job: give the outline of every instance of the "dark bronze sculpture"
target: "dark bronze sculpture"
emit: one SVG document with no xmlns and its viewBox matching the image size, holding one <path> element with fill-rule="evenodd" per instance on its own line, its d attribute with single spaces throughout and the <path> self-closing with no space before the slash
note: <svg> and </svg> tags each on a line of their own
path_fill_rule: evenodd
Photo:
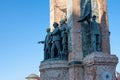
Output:
<svg viewBox="0 0 120 80">
<path fill-rule="evenodd" d="M 83 49 L 83 55 L 84 57 L 92 52 L 99 51 L 101 51 L 101 45 L 100 47 L 101 40 L 100 35 L 101 37 L 99 24 L 96 22 L 96 18 L 95 14 L 92 18 L 91 0 L 84 0 L 84 3 L 83 0 L 81 2 L 82 7 L 81 5 L 82 9 L 81 8 L 82 12 L 81 10 L 81 16 L 78 21 L 79 22 L 81 22 L 82 27 L 83 25 L 82 30 L 82 41 L 83 47 L 82 45 Z"/>
<path fill-rule="evenodd" d="M 55 50 L 57 50 L 57 58 L 59 58 L 60 60 L 61 56 L 60 54 L 61 50 L 61 43 L 60 45 L 61 40 L 60 35 L 60 31 L 58 27 L 59 26 L 58 23 L 54 22 L 53 27 L 55 28 L 52 33 L 52 39 L 53 41 L 51 51 L 51 59 L 56 58 L 55 55 Z"/>
<path fill-rule="evenodd" d="M 46 30 L 47 34 L 44 41 L 40 41 L 37 43 L 41 43 L 44 44 L 44 60 L 50 59 L 51 55 L 51 48 L 52 42 L 52 38 L 50 30 L 50 28 L 47 28 Z"/>
<path fill-rule="evenodd" d="M 82 5 L 82 9 L 81 13 L 82 11 L 81 16 L 78 21 L 79 22 L 85 21 L 85 20 L 89 23 L 90 22 L 91 10 L 91 0 L 84 0 L 83 2 L 84 4 Z"/>
<path fill-rule="evenodd" d="M 79 20 L 77 21 L 82 23 L 80 24 L 83 26 L 82 29 L 82 41 L 83 47 L 82 45 L 83 49 L 83 55 L 84 57 L 92 52 L 99 51 L 101 51 L 101 45 L 100 47 L 101 41 L 101 37 L 99 24 L 96 22 L 96 18 L 95 14 L 92 18 L 91 15 L 92 15 L 91 8 L 91 1 L 89 0 L 85 0 L 85 4 L 83 5 L 82 14 Z"/>
<path fill-rule="evenodd" d="M 61 58 L 63 59 L 67 59 L 67 58 L 68 54 L 67 56 L 68 52 L 68 34 L 69 30 L 68 27 L 66 23 L 66 17 L 60 21 L 60 25 L 61 37 L 62 47 Z"/>
<path fill-rule="evenodd" d="M 91 34 L 91 44 L 92 52 L 97 51 L 101 51 L 100 44 L 101 40 L 100 35 L 101 37 L 100 32 L 100 28 L 97 22 L 96 21 L 96 17 L 95 14 L 92 18 L 90 30 Z"/>
<path fill-rule="evenodd" d="M 53 32 L 50 32 L 50 28 L 49 28 L 45 31 L 47 31 L 47 34 L 44 41 L 40 41 L 37 43 L 41 43 L 44 44 L 44 60 L 46 60 L 50 59 L 48 60 L 53 59 L 51 60 L 56 59 L 67 60 L 68 58 L 68 38 L 67 40 L 68 36 L 68 31 L 69 31 L 66 23 L 66 19 L 64 17 L 64 19 L 60 21 L 60 25 L 59 27 L 58 23 L 54 22 L 53 26 L 54 28 Z"/>
<path fill-rule="evenodd" d="M 90 34 L 90 22 L 92 13 L 91 10 L 91 0 L 81 0 L 81 15 L 78 21 L 76 22 L 81 22 L 82 28 L 82 43 L 83 47 L 82 45 L 83 53 L 83 55 L 84 57 L 89 54 L 90 54 L 91 50 L 90 48 L 91 46 L 91 42 L 89 41 L 91 41 L 90 37 L 91 39 Z"/>
</svg>

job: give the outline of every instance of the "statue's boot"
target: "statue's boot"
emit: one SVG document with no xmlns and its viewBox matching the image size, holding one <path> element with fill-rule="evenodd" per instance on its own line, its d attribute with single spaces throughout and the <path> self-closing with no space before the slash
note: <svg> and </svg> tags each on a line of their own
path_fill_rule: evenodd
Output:
<svg viewBox="0 0 120 80">
<path fill-rule="evenodd" d="M 86 14 L 80 17 L 78 21 L 77 19 L 77 22 L 82 22 L 86 20 L 90 19 L 90 13 L 86 13 Z"/>
<path fill-rule="evenodd" d="M 80 17 L 77 21 L 77 22 L 81 22 L 85 21 L 86 17 Z"/>
</svg>

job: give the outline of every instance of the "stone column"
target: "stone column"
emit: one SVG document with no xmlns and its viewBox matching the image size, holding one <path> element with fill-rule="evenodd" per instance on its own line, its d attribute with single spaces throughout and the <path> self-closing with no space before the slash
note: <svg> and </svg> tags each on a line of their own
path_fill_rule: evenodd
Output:
<svg viewBox="0 0 120 80">
<path fill-rule="evenodd" d="M 82 76 L 83 76 L 82 60 L 83 59 L 82 46 L 82 35 L 80 22 L 79 24 L 77 21 L 79 19 L 80 15 L 80 0 L 67 0 L 67 5 L 68 3 L 67 8 L 67 12 L 68 22 L 68 26 L 70 30 L 69 37 L 68 35 L 69 39 L 68 41 L 69 45 L 68 43 L 69 51 L 69 79 L 72 80 L 83 80 Z"/>
</svg>

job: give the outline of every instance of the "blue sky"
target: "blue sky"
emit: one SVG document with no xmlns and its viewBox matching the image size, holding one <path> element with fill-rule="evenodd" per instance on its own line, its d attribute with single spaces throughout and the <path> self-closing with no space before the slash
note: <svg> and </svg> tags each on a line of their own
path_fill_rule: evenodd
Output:
<svg viewBox="0 0 120 80">
<path fill-rule="evenodd" d="M 24 80 L 26 76 L 30 74 L 31 73 L 35 73 L 39 75 L 39 65 L 41 60 L 43 60 L 43 45 L 38 45 L 36 41 L 43 40 L 46 33 L 45 30 L 48 26 L 49 28 L 49 0 L 0 0 L 0 70 L 1 80 Z M 120 18 L 120 13 L 119 6 L 120 0 L 116 0 L 116 2 L 112 0 L 108 0 L 109 21 L 109 25 L 111 34 L 110 36 L 111 46 L 111 53 L 117 55 L 120 59 L 120 36 L 119 38 L 120 30 L 119 32 L 120 28 L 119 26 L 120 24 L 119 20 Z M 120 73 L 120 63 L 117 67 L 117 71 L 119 71 Z"/>
</svg>

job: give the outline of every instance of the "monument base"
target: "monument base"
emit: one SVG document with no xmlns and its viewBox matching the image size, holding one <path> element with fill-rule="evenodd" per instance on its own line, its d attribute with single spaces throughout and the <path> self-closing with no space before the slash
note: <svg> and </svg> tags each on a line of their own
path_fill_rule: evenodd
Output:
<svg viewBox="0 0 120 80">
<path fill-rule="evenodd" d="M 110 55 L 105 53 L 99 52 L 95 52 L 85 57 L 83 61 L 84 65 L 84 80 L 116 80 L 115 77 L 116 66 L 118 62 L 118 58 L 114 55 Z"/>
<path fill-rule="evenodd" d="M 62 60 L 47 60 L 49 61 L 45 60 L 47 61 L 41 62 L 40 67 L 40 80 L 69 80 L 69 72 L 68 61 Z"/>
</svg>

